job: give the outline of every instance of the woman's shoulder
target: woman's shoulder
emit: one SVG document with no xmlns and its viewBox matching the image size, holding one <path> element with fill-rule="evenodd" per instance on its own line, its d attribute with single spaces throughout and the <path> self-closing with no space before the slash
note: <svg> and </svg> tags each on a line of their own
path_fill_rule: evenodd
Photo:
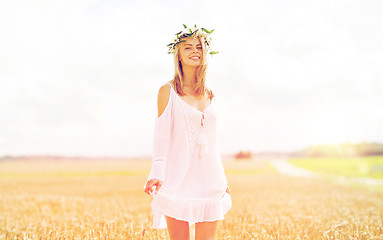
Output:
<svg viewBox="0 0 383 240">
<path fill-rule="evenodd" d="M 170 81 L 163 83 L 159 89 L 159 92 L 163 92 L 168 93 L 170 92 L 171 85 Z"/>
<path fill-rule="evenodd" d="M 159 88 L 157 101 L 158 109 L 158 116 L 162 116 L 161 115 L 165 109 L 168 104 L 170 97 L 171 86 L 167 83 L 165 83 Z"/>
</svg>

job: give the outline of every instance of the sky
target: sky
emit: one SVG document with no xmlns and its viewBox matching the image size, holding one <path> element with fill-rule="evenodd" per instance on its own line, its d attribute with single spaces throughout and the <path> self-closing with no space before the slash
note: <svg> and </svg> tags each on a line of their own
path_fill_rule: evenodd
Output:
<svg viewBox="0 0 383 240">
<path fill-rule="evenodd" d="M 383 20 L 383 1 L 354 0 L 292 1 L 275 0 L 235 1 L 176 1 L 54 0 L 50 1 L 34 0 L 17 1 L 0 0 L 0 155 L 45 155 L 135 157 L 152 155 L 154 120 L 157 115 L 157 90 L 174 76 L 174 62 L 166 46 L 182 28 L 182 24 L 213 29 L 213 49 L 220 53 L 210 57 L 206 83 L 215 93 L 218 118 L 219 142 L 222 154 L 231 154 L 240 151 L 294 151 L 316 144 L 335 144 L 345 142 L 383 142 L 383 31 L 381 27 Z"/>
</svg>

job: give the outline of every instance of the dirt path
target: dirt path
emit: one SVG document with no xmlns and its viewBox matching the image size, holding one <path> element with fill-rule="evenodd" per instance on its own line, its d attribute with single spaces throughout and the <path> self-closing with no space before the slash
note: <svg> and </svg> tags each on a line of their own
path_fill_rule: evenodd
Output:
<svg viewBox="0 0 383 240">
<path fill-rule="evenodd" d="M 309 171 L 302 168 L 297 167 L 289 163 L 287 160 L 283 159 L 278 159 L 276 160 L 270 160 L 270 164 L 280 173 L 286 175 L 300 177 L 314 177 L 317 175 L 314 173 Z"/>
</svg>

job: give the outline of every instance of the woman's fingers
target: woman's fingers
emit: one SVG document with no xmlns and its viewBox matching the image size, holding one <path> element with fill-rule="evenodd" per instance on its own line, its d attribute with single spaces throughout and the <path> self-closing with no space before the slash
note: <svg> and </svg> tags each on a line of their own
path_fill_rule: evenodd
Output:
<svg viewBox="0 0 383 240">
<path fill-rule="evenodd" d="M 230 194 L 231 196 L 231 192 L 229 187 L 226 188 L 226 193 Z M 224 197 L 225 193 L 221 196 Z"/>
<path fill-rule="evenodd" d="M 153 193 L 153 192 L 158 193 L 159 190 L 163 183 L 161 180 L 156 179 L 152 179 L 148 181 L 145 187 L 145 188 L 144 192 L 150 195 L 154 194 Z"/>
<path fill-rule="evenodd" d="M 162 181 L 158 180 L 157 184 L 155 185 L 157 186 L 155 190 L 156 191 L 156 195 L 157 194 L 163 183 Z"/>
<path fill-rule="evenodd" d="M 152 179 L 148 181 L 145 187 L 145 188 L 144 192 L 150 195 L 151 195 L 152 188 L 154 184 L 154 179 Z"/>
<path fill-rule="evenodd" d="M 226 192 L 230 194 L 231 194 L 230 188 L 228 187 L 227 186 Z"/>
</svg>

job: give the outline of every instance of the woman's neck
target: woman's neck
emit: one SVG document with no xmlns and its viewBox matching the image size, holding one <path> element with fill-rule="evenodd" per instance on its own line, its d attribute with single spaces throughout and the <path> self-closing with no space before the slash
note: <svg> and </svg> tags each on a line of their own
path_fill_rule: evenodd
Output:
<svg viewBox="0 0 383 240">
<path fill-rule="evenodd" d="M 197 67 L 185 66 L 186 65 L 182 66 L 183 74 L 183 83 L 184 87 L 190 88 L 194 88 L 195 83 L 196 79 L 196 73 Z"/>
</svg>

